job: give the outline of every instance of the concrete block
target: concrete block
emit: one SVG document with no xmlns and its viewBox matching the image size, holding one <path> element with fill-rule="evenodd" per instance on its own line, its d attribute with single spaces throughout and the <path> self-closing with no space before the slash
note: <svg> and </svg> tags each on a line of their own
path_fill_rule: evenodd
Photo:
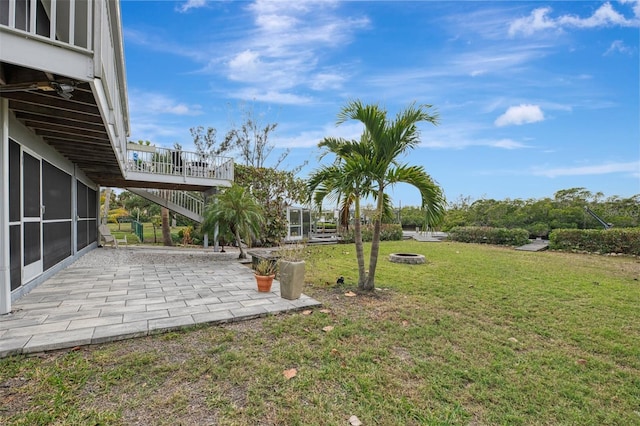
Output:
<svg viewBox="0 0 640 426">
<path fill-rule="evenodd" d="M 80 329 L 80 330 L 57 332 L 50 333 L 39 335 L 34 335 L 32 339 L 24 346 L 23 351 L 25 353 L 29 353 L 61 349 L 90 344 L 94 330 L 93 328 Z"/>
</svg>

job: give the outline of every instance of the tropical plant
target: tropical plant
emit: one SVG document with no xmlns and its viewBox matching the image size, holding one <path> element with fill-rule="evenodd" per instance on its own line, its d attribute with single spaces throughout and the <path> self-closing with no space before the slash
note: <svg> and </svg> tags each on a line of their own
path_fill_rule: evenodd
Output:
<svg viewBox="0 0 640 426">
<path fill-rule="evenodd" d="M 265 259 L 261 259 L 256 265 L 254 271 L 256 275 L 263 276 L 267 276 L 274 275 L 276 271 L 277 267 L 277 263 L 273 260 Z"/>
<path fill-rule="evenodd" d="M 258 202 L 262 208 L 262 214 L 264 218 L 264 225 L 256 237 L 260 240 L 260 244 L 264 246 L 277 246 L 287 234 L 288 224 L 286 217 L 287 206 L 304 202 L 306 198 L 306 186 L 303 180 L 295 177 L 296 170 L 292 171 L 277 170 L 273 168 L 258 168 L 236 164 L 234 168 L 235 182 L 239 185 L 245 187 Z"/>
<path fill-rule="evenodd" d="M 356 203 L 362 196 L 371 195 L 376 202 L 376 207 L 373 222 L 374 226 L 368 272 L 364 270 L 358 251 L 362 241 L 359 228 L 355 234 L 359 273 L 358 288 L 364 290 L 373 290 L 375 286 L 375 275 L 379 251 L 382 220 L 391 203 L 386 192 L 387 188 L 399 183 L 407 183 L 417 188 L 420 192 L 426 225 L 431 227 L 440 222 L 444 214 L 445 202 L 442 190 L 431 178 L 421 166 L 412 166 L 400 162 L 398 158 L 408 150 L 417 147 L 420 141 L 417 123 L 424 121 L 437 125 L 438 119 L 437 113 L 429 113 L 431 105 L 410 106 L 397 114 L 396 118 L 390 122 L 387 118 L 387 111 L 374 104 L 368 106 L 357 100 L 347 103 L 338 114 L 338 125 L 350 120 L 360 121 L 366 127 L 359 141 L 348 141 L 341 139 L 326 139 L 319 145 L 326 148 L 337 157 L 334 169 L 320 169 L 317 173 L 326 175 L 327 179 L 326 183 L 317 183 L 318 176 L 311 176 L 316 180 L 310 180 L 310 189 L 319 189 L 319 194 L 315 195 L 316 201 L 331 193 L 340 193 L 344 197 L 353 198 L 356 209 L 356 219 L 354 224 L 358 227 L 359 217 L 359 207 Z M 341 178 L 338 173 L 345 172 L 346 176 Z"/>
<path fill-rule="evenodd" d="M 319 143 L 319 147 L 325 149 L 321 156 L 323 157 L 330 153 L 335 155 L 335 160 L 333 164 L 326 166 L 322 166 L 309 177 L 307 184 L 309 193 L 315 203 L 320 206 L 326 197 L 340 205 L 340 211 L 348 213 L 352 204 L 355 210 L 354 231 L 354 238 L 358 268 L 358 288 L 364 288 L 366 281 L 366 276 L 360 216 L 360 202 L 362 197 L 371 194 L 371 183 L 366 174 L 367 156 L 371 154 L 366 144 L 354 140 L 350 141 L 338 138 L 326 138 Z"/>
<path fill-rule="evenodd" d="M 261 207 L 253 196 L 241 186 L 235 184 L 208 203 L 203 214 L 204 218 L 202 225 L 203 232 L 214 235 L 215 228 L 216 224 L 223 229 L 223 233 L 228 231 L 233 234 L 240 251 L 239 259 L 246 259 L 247 257 L 242 245 L 243 238 L 249 245 L 253 236 L 258 234 L 264 221 Z"/>
</svg>

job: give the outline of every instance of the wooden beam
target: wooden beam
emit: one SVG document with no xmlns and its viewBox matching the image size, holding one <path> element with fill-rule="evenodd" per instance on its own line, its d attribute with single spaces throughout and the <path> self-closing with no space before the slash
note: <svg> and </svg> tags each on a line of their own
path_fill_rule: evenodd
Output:
<svg viewBox="0 0 640 426">
<path fill-rule="evenodd" d="M 64 127 L 67 128 L 91 132 L 99 132 L 106 133 L 103 124 L 85 122 L 78 120 L 67 119 L 58 117 L 49 116 L 20 112 L 15 112 L 16 118 L 29 126 L 31 125 L 27 123 L 33 123 L 34 126 L 39 126 L 41 124 L 46 124 Z"/>
<path fill-rule="evenodd" d="M 56 139 L 76 141 L 83 143 L 92 143 L 102 145 L 107 145 L 111 148 L 109 137 L 105 134 L 102 136 L 98 135 L 80 134 L 77 132 L 61 131 L 53 129 L 39 128 L 34 128 L 37 134 L 46 139 L 54 138 Z"/>
<path fill-rule="evenodd" d="M 9 104 L 9 108 L 14 111 L 23 112 L 42 115 L 48 117 L 57 117 L 79 121 L 87 121 L 93 123 L 98 123 L 104 125 L 102 118 L 98 112 L 97 114 L 91 113 L 86 113 L 73 110 L 59 109 L 52 108 L 44 105 L 25 102 L 14 100 L 10 100 Z"/>
<path fill-rule="evenodd" d="M 74 99 L 67 100 L 61 97 L 55 92 L 44 92 L 40 91 L 28 92 L 19 91 L 17 92 L 7 92 L 0 94 L 4 97 L 13 100 L 20 101 L 28 104 L 41 105 L 45 105 L 51 108 L 70 111 L 79 111 L 88 114 L 94 114 L 99 115 L 99 110 L 94 102 L 85 102 L 73 100 Z"/>
<path fill-rule="evenodd" d="M 28 127 L 36 129 L 42 129 L 51 130 L 63 133 L 80 136 L 92 136 L 99 137 L 102 139 L 108 139 L 108 136 L 104 129 L 100 129 L 76 127 L 45 122 L 46 121 L 37 121 L 27 120 L 23 123 Z"/>
</svg>

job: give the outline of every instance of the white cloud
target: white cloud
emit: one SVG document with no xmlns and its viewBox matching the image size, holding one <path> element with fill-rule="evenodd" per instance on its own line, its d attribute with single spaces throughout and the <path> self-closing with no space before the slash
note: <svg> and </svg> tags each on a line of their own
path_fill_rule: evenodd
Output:
<svg viewBox="0 0 640 426">
<path fill-rule="evenodd" d="M 285 2 L 258 0 L 245 7 L 252 15 L 253 29 L 246 32 L 247 36 L 237 41 L 238 50 L 227 55 L 223 69 L 228 79 L 246 84 L 248 87 L 234 94 L 237 98 L 240 94 L 244 100 L 249 92 L 253 99 L 268 99 L 272 102 L 291 104 L 305 103 L 309 101 L 308 97 L 299 93 L 308 90 L 340 89 L 345 79 L 339 74 L 320 69 L 322 53 L 326 50 L 347 44 L 355 31 L 368 27 L 370 21 L 365 17 L 343 17 L 336 12 L 339 3 L 335 1 L 311 1 Z M 218 71 L 219 67 L 215 66 L 209 69 Z"/>
<path fill-rule="evenodd" d="M 501 139 L 496 141 L 495 141 L 488 145 L 488 146 L 510 150 L 518 149 L 527 148 L 528 146 L 519 142 L 515 141 L 511 139 Z"/>
<path fill-rule="evenodd" d="M 524 104 L 520 104 L 522 105 L 509 107 L 505 113 L 498 117 L 495 121 L 495 126 L 501 127 L 511 125 L 522 125 L 522 124 L 538 122 L 544 120 L 544 113 L 538 105 Z"/>
<path fill-rule="evenodd" d="M 616 52 L 618 52 L 624 54 L 631 54 L 634 50 L 630 47 L 626 46 L 622 40 L 616 40 L 612 42 L 610 46 L 607 50 L 607 51 L 602 55 L 607 56 Z"/>
<path fill-rule="evenodd" d="M 553 178 L 561 176 L 599 175 L 617 173 L 629 173 L 636 177 L 640 172 L 640 161 L 634 161 L 636 162 L 616 163 L 611 163 L 595 165 L 547 169 L 533 169 L 533 175 L 544 176 Z"/>
<path fill-rule="evenodd" d="M 637 19 L 629 19 L 614 9 L 611 3 L 607 2 L 600 6 L 591 16 L 584 18 L 573 15 L 562 15 L 556 18 L 550 16 L 552 9 L 549 7 L 545 7 L 534 9 L 529 16 L 514 20 L 509 26 L 508 33 L 512 37 L 516 35 L 521 34 L 528 36 L 540 31 L 549 30 L 561 30 L 565 28 L 592 28 L 617 26 L 626 27 L 635 27 L 640 26 L 640 21 L 638 13 L 639 9 L 638 2 L 634 7 L 634 14 Z"/>
<path fill-rule="evenodd" d="M 557 25 L 553 19 L 547 17 L 547 14 L 551 12 L 552 9 L 548 7 L 534 9 L 528 17 L 517 19 L 510 24 L 508 32 L 511 37 L 519 33 L 523 33 L 525 35 L 530 35 L 538 31 L 555 28 Z"/>
<path fill-rule="evenodd" d="M 167 114 L 185 116 L 190 116 L 199 115 L 203 113 L 201 106 L 196 104 L 189 105 L 175 100 L 163 94 L 148 92 L 144 92 L 137 90 L 131 90 L 129 94 L 129 106 L 132 114 L 138 113 Z"/>
<path fill-rule="evenodd" d="M 333 123 L 328 123 L 316 130 L 308 130 L 301 132 L 297 135 L 289 137 L 274 138 L 274 143 L 279 148 L 305 148 L 316 147 L 318 143 L 326 137 L 330 137 L 341 138 L 349 140 L 358 139 L 362 133 L 364 128 L 362 124 L 358 122 L 346 123 L 337 126 Z"/>
<path fill-rule="evenodd" d="M 206 5 L 206 0 L 187 0 L 185 3 L 180 5 L 177 9 L 179 12 L 184 13 L 192 9 L 203 7 Z"/>
<path fill-rule="evenodd" d="M 304 105 L 313 102 L 310 97 L 274 90 L 263 90 L 259 88 L 253 88 L 249 87 L 233 92 L 228 93 L 230 97 L 247 101 L 255 101 L 264 102 L 268 104 Z"/>
<path fill-rule="evenodd" d="M 640 18 L 640 0 L 618 0 L 623 4 L 632 4 L 633 6 L 634 15 L 638 18 Z"/>
</svg>

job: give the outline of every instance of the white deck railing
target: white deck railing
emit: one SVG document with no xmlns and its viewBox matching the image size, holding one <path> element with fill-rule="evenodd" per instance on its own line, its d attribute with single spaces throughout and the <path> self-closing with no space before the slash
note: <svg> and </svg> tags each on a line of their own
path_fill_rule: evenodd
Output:
<svg viewBox="0 0 640 426">
<path fill-rule="evenodd" d="M 105 120 L 120 161 L 124 162 L 129 125 L 122 35 L 119 2 L 106 0 L 0 0 L 0 30 L 22 36 L 27 34 L 27 39 L 88 56 L 92 61 L 76 71 L 77 76 L 65 75 L 70 78 L 76 78 L 96 84 L 96 94 L 98 105 L 104 113 Z M 12 46 L 4 45 L 3 49 L 12 49 Z M 51 68 L 56 70 L 56 65 L 52 63 Z"/>
<path fill-rule="evenodd" d="M 97 2 L 85 0 L 81 1 L 69 0 L 64 1 L 54 0 L 2 0 L 3 5 L 0 9 L 0 24 L 13 29 L 29 33 L 33 37 L 37 37 L 44 41 L 66 47 L 71 46 L 82 49 L 92 50 L 93 31 L 93 12 L 94 6 Z"/>
<path fill-rule="evenodd" d="M 169 175 L 196 178 L 203 178 L 230 181 L 234 180 L 234 164 L 232 158 L 199 154 L 199 153 L 143 145 L 129 144 L 127 151 L 126 171 L 146 173 L 158 175 Z"/>
<path fill-rule="evenodd" d="M 197 197 L 186 191 L 155 189 L 144 189 L 148 192 L 168 201 L 185 209 L 201 217 L 203 216 L 204 200 L 202 197 Z"/>
</svg>

